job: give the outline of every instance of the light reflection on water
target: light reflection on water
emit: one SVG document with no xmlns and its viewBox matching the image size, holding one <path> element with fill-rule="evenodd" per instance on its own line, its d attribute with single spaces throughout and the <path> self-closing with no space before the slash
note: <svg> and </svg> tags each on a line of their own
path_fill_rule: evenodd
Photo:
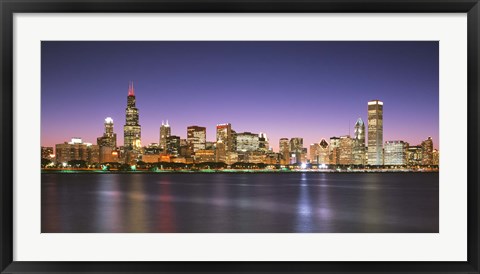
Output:
<svg viewBox="0 0 480 274">
<path fill-rule="evenodd" d="M 42 232 L 163 232 L 207 232 L 216 233 L 229 232 L 233 233 L 252 232 L 280 233 L 301 232 L 438 232 L 438 173 L 336 174 L 312 173 L 292 173 L 288 174 L 42 174 Z"/>
</svg>

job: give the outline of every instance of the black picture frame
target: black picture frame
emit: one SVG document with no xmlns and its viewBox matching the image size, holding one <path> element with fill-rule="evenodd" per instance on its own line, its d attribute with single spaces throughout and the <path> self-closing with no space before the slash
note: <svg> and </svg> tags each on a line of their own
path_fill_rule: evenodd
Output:
<svg viewBox="0 0 480 274">
<path fill-rule="evenodd" d="M 480 169 L 478 161 L 479 151 L 478 143 L 479 125 L 479 84 L 480 72 L 479 45 L 480 39 L 479 26 L 480 0 L 325 0 L 154 0 L 80 0 L 0 0 L 1 18 L 1 73 L 0 77 L 1 87 L 1 137 L 0 148 L 1 200 L 0 267 L 1 273 L 165 273 L 345 273 L 479 273 L 479 207 L 478 200 L 480 196 L 478 181 Z M 13 178 L 13 83 L 13 13 L 47 13 L 79 13 L 180 12 L 194 13 L 205 12 L 224 13 L 243 12 L 320 13 L 338 12 L 351 13 L 363 12 L 402 13 L 467 13 L 468 37 L 468 172 L 468 260 L 464 262 L 304 262 L 35 262 L 13 261 Z"/>
</svg>

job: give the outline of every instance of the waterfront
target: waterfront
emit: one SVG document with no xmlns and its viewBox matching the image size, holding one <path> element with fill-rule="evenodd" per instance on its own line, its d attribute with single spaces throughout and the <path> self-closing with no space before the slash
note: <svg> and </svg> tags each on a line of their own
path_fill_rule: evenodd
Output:
<svg viewBox="0 0 480 274">
<path fill-rule="evenodd" d="M 439 220 L 439 202 L 438 173 L 297 173 L 262 174 L 228 173 L 210 174 L 206 173 L 184 174 L 167 173 L 153 174 L 42 174 L 42 233 L 76 232 L 87 233 L 139 232 L 222 233 L 268 233 L 323 232 L 343 233 L 382 232 L 405 233 L 411 232 L 428 233 L 437 233 Z"/>
</svg>

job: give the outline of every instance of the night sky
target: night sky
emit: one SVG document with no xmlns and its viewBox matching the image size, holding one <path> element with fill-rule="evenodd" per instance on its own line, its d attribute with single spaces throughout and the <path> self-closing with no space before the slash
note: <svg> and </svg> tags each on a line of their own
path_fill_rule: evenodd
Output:
<svg viewBox="0 0 480 274">
<path fill-rule="evenodd" d="M 229 122 L 237 132 L 266 133 L 274 150 L 278 151 L 279 138 L 304 137 L 304 148 L 323 138 L 352 134 L 355 121 L 360 117 L 367 123 L 367 101 L 377 99 L 384 101 L 384 141 L 403 140 L 415 146 L 430 135 L 433 139 L 434 147 L 438 149 L 439 131 L 439 113 L 438 42 L 327 42 L 323 41 L 287 42 L 280 41 L 260 42 L 191 42 L 42 42 L 41 95 L 41 145 L 50 146 L 68 141 L 73 137 L 81 137 L 84 141 L 96 144 L 96 138 L 103 134 L 105 117 L 113 117 L 118 144 L 123 146 L 123 129 L 129 82 L 133 80 L 142 129 L 142 146 L 159 141 L 159 130 L 162 120 L 168 120 L 174 134 L 186 139 L 187 125 L 207 126 L 207 141 L 215 141 L 215 124 Z"/>
</svg>

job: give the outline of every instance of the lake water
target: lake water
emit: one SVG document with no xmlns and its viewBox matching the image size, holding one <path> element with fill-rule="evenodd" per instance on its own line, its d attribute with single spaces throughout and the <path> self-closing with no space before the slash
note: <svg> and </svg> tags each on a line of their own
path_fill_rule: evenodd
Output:
<svg viewBox="0 0 480 274">
<path fill-rule="evenodd" d="M 42 233 L 114 233 L 118 232 L 157 233 L 315 233 L 323 232 L 344 233 L 385 233 L 439 233 L 439 173 L 333 173 L 229 174 L 225 173 L 205 174 L 175 174 L 171 173 L 151 174 L 42 174 L 42 227 Z"/>
</svg>

